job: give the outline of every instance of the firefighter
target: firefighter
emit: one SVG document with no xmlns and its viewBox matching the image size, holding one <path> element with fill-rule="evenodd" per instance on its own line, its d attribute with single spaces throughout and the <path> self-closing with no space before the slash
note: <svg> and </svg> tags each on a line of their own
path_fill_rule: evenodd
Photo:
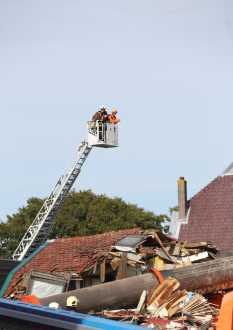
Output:
<svg viewBox="0 0 233 330">
<path fill-rule="evenodd" d="M 108 122 L 115 125 L 119 123 L 120 121 L 120 120 L 117 116 L 117 111 L 118 113 L 117 109 L 113 108 L 111 114 L 108 115 Z"/>
<path fill-rule="evenodd" d="M 106 107 L 102 106 L 99 111 L 98 111 L 93 115 L 92 119 L 91 128 L 93 133 L 96 134 L 97 130 L 98 129 L 99 132 L 99 140 L 100 140 L 104 141 L 105 137 L 106 123 L 108 120 L 108 115 Z M 98 126 L 98 128 L 97 128 L 97 124 Z"/>
<path fill-rule="evenodd" d="M 107 117 L 108 116 L 107 111 L 105 107 L 101 107 L 100 110 L 95 113 L 92 117 L 92 121 L 94 122 L 99 121 L 103 122 L 106 121 Z"/>
</svg>

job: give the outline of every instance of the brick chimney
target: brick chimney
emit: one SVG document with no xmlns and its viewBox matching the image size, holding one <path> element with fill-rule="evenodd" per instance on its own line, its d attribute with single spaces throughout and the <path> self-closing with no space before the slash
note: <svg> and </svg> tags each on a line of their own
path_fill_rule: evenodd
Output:
<svg viewBox="0 0 233 330">
<path fill-rule="evenodd" d="M 180 220 L 184 220 L 186 218 L 187 208 L 187 182 L 184 177 L 180 177 L 178 181 L 177 180 L 178 188 L 178 202 L 179 218 Z"/>
</svg>

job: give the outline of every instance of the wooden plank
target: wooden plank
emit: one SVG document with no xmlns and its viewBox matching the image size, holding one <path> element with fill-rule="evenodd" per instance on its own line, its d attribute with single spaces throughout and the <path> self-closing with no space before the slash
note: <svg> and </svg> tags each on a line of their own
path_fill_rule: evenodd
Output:
<svg viewBox="0 0 233 330">
<path fill-rule="evenodd" d="M 105 282 L 106 274 L 106 264 L 105 259 L 101 262 L 100 267 L 100 282 L 103 283 Z"/>
<path fill-rule="evenodd" d="M 127 274 L 127 253 L 124 252 L 122 255 L 122 257 L 120 261 L 120 265 L 118 271 L 116 279 L 119 280 L 126 278 Z"/>
</svg>

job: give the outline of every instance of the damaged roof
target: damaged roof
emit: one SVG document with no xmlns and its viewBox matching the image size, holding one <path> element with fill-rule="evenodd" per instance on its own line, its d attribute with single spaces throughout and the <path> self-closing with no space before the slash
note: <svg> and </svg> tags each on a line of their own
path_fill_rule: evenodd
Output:
<svg viewBox="0 0 233 330">
<path fill-rule="evenodd" d="M 144 242 L 145 242 L 148 236 L 140 235 L 132 235 L 125 237 L 117 242 L 115 244 L 113 247 L 114 248 L 121 251 L 130 252 L 136 252 L 136 248 Z"/>
<path fill-rule="evenodd" d="M 129 229 L 89 236 L 80 237 L 64 238 L 58 239 L 52 242 L 43 249 L 37 254 L 23 267 L 16 273 L 9 286 L 6 295 L 10 294 L 14 286 L 17 284 L 24 274 L 33 270 L 49 273 L 56 272 L 72 272 L 80 274 L 95 263 L 99 256 L 105 253 L 109 252 L 110 248 L 120 240 L 129 235 L 136 235 L 140 234 L 140 228 L 135 228 L 133 229 Z"/>
<path fill-rule="evenodd" d="M 233 233 L 233 184 L 232 165 L 224 173 L 224 175 L 218 177 L 210 183 L 190 200 L 189 207 L 190 207 L 187 218 L 187 224 L 182 224 L 179 235 L 179 240 L 198 241 L 210 241 L 220 249 L 223 250 L 233 250 L 233 239 L 232 241 Z"/>
</svg>

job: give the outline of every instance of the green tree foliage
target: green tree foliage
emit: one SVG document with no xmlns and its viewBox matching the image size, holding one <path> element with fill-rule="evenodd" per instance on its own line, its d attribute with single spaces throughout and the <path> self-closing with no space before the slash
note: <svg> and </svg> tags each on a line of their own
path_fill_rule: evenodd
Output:
<svg viewBox="0 0 233 330">
<path fill-rule="evenodd" d="M 70 192 L 56 218 L 55 223 L 49 238 L 66 237 L 89 235 L 109 231 L 136 227 L 140 227 L 145 229 L 154 228 L 161 228 L 164 222 L 168 220 L 167 215 L 161 215 L 157 216 L 153 213 L 147 211 L 135 205 L 124 202 L 121 198 L 110 198 L 104 195 L 97 195 L 90 191 L 82 191 L 80 192 Z M 21 238 L 35 217 L 43 203 L 43 199 L 32 198 L 27 201 L 26 206 L 19 209 L 17 213 L 7 217 L 7 223 L 0 223 L 0 241 L 1 255 L 10 255 L 17 246 Z"/>
</svg>

